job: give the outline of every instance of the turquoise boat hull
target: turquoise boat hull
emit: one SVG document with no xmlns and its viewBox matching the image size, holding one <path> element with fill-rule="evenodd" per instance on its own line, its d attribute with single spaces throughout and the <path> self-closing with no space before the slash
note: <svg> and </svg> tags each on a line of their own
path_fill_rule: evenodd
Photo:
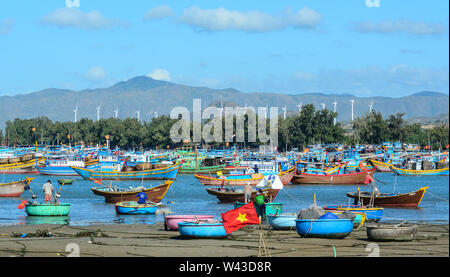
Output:
<svg viewBox="0 0 450 277">
<path fill-rule="evenodd" d="M 69 214 L 70 210 L 70 204 L 40 204 L 34 205 L 30 204 L 26 204 L 25 207 L 25 212 L 26 212 L 28 216 L 66 216 Z"/>
<path fill-rule="evenodd" d="M 227 235 L 223 223 L 206 223 L 198 222 L 200 223 L 190 222 L 178 222 L 178 228 L 180 235 L 184 238 L 225 238 Z"/>
<path fill-rule="evenodd" d="M 287 213 L 283 214 L 277 213 L 279 214 L 268 214 L 267 217 L 268 222 L 270 226 L 274 229 L 279 230 L 294 229 L 296 228 L 296 224 L 297 214 L 293 213 Z"/>
<path fill-rule="evenodd" d="M 281 203 L 276 203 L 272 202 L 274 203 L 265 203 L 266 209 L 266 217 L 267 215 L 276 214 L 281 214 L 283 210 L 283 204 Z M 239 202 L 235 202 L 234 207 L 235 209 L 240 207 L 246 204 L 247 203 Z M 259 211 L 256 204 L 254 203 L 255 208 L 258 215 L 258 216 L 262 216 Z"/>
<path fill-rule="evenodd" d="M 128 201 L 126 202 L 122 202 L 118 203 L 115 205 L 116 211 L 118 214 L 128 214 L 132 215 L 139 214 L 155 214 L 157 209 L 157 205 L 147 205 L 139 204 L 135 201 Z"/>
<path fill-rule="evenodd" d="M 349 219 L 296 219 L 296 228 L 297 232 L 301 237 L 312 238 L 322 238 L 339 239 L 344 238 L 352 232 L 353 228 L 353 222 Z"/>
</svg>

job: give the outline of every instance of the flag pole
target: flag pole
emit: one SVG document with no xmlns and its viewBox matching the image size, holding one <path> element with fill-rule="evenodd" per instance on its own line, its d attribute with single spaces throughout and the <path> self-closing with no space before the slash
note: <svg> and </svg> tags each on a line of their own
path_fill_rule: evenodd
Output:
<svg viewBox="0 0 450 277">
<path fill-rule="evenodd" d="M 260 236 L 258 252 L 258 257 L 260 257 L 262 256 L 261 252 L 261 245 L 263 246 L 263 250 L 266 255 L 267 256 L 271 257 L 271 255 L 267 247 L 267 246 L 261 223 L 261 216 L 259 216 L 259 222 Z"/>
</svg>

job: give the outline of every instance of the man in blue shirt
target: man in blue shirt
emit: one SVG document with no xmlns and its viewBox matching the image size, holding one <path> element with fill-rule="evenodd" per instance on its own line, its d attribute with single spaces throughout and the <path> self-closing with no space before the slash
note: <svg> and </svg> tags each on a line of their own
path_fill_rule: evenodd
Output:
<svg viewBox="0 0 450 277">
<path fill-rule="evenodd" d="M 139 198 L 138 201 L 139 204 L 145 204 L 147 202 L 148 198 L 147 194 L 146 194 L 143 189 L 141 192 L 137 193 L 137 197 Z"/>
</svg>

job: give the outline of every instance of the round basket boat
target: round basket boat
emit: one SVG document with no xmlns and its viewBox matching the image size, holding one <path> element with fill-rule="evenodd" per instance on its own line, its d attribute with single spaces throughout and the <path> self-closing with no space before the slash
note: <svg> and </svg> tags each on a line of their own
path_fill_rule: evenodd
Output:
<svg viewBox="0 0 450 277">
<path fill-rule="evenodd" d="M 178 227 L 180 234 L 183 238 L 225 238 L 227 235 L 222 222 L 218 222 L 214 223 L 215 222 L 179 222 Z"/>
<path fill-rule="evenodd" d="M 213 220 L 214 216 L 212 215 L 167 215 L 164 220 L 165 224 L 165 229 L 174 231 L 178 230 L 178 223 L 183 222 L 190 222 L 202 220 L 202 221 Z"/>
<path fill-rule="evenodd" d="M 66 216 L 69 214 L 70 210 L 70 204 L 67 204 L 61 203 L 59 204 L 26 204 L 25 207 L 25 212 L 26 212 L 28 216 Z"/>
<path fill-rule="evenodd" d="M 350 234 L 353 229 L 353 222 L 349 219 L 296 219 L 296 228 L 297 232 L 301 237 L 322 238 L 340 239 L 344 238 Z"/>
<path fill-rule="evenodd" d="M 389 224 L 368 224 L 366 227 L 368 239 L 371 241 L 412 241 L 417 235 L 417 225 L 405 226 L 401 226 Z"/>
</svg>

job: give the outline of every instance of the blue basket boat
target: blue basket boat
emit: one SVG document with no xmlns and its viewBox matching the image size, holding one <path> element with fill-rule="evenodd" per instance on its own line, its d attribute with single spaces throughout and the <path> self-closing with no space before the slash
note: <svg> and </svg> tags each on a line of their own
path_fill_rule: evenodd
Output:
<svg viewBox="0 0 450 277">
<path fill-rule="evenodd" d="M 203 222 L 182 222 L 178 223 L 178 228 L 180 235 L 184 238 L 225 238 L 227 235 L 224 227 L 222 222 Z"/>
<path fill-rule="evenodd" d="M 296 228 L 296 224 L 297 214 L 295 213 L 283 213 L 281 214 L 268 214 L 267 217 L 268 222 L 273 229 L 280 230 L 286 230 L 292 229 L 292 230 Z"/>
<path fill-rule="evenodd" d="M 353 222 L 349 219 L 296 219 L 296 228 L 297 232 L 301 237 L 314 238 L 326 238 L 337 239 L 344 238 L 352 232 L 353 228 Z"/>
<path fill-rule="evenodd" d="M 116 211 L 119 214 L 132 214 L 130 215 L 139 214 L 155 214 L 157 209 L 157 205 L 153 204 L 140 204 L 135 201 L 127 201 L 123 202 L 120 202 L 115 205 Z"/>
</svg>

